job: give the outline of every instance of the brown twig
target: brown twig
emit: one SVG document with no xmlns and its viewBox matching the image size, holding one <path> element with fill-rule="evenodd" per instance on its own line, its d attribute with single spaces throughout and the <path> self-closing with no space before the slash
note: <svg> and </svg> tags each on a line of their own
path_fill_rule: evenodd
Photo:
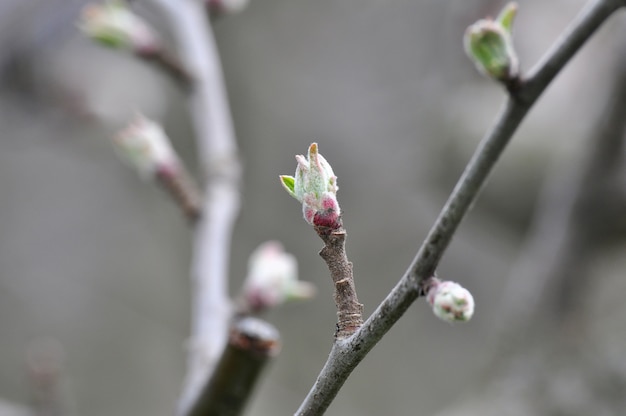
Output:
<svg viewBox="0 0 626 416">
<path fill-rule="evenodd" d="M 337 308 L 337 313 L 338 319 L 335 336 L 336 339 L 343 339 L 352 335 L 363 323 L 363 306 L 358 300 L 353 277 L 353 269 L 352 264 L 348 259 L 345 250 L 346 231 L 343 227 L 333 230 L 326 227 L 315 226 L 316 231 L 325 244 L 325 247 L 319 253 L 326 263 L 328 267 L 335 287 L 334 294 L 334 298 Z"/>
<path fill-rule="evenodd" d="M 202 213 L 202 199 L 200 190 L 191 176 L 185 167 L 179 164 L 175 170 L 169 169 L 160 169 L 156 171 L 156 179 L 170 194 L 176 203 L 178 204 L 186 218 L 193 224 L 198 220 Z"/>
<path fill-rule="evenodd" d="M 149 62 L 151 62 L 160 69 L 162 70 L 181 86 L 185 90 L 191 90 L 194 82 L 194 78 L 191 74 L 185 67 L 180 60 L 166 50 L 161 47 L 157 49 L 144 52 L 137 52 L 137 56 Z"/>
</svg>

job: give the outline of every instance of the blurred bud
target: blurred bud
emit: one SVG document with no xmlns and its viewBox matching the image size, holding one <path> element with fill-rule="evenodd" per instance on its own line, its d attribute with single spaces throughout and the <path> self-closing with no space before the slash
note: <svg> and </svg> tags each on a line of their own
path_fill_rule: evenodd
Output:
<svg viewBox="0 0 626 416">
<path fill-rule="evenodd" d="M 83 8 L 79 28 L 90 38 L 104 45 L 116 48 L 128 48 L 139 54 L 150 54 L 161 48 L 159 37 L 153 28 L 139 16 L 133 13 L 125 2 L 120 0 L 110 0 L 103 4 L 88 4 Z"/>
<path fill-rule="evenodd" d="M 480 20 L 467 28 L 464 37 L 464 46 L 467 54 L 480 72 L 489 77 L 504 82 L 516 79 L 519 75 L 519 61 L 513 45 L 512 32 L 512 23 L 517 11 L 517 3 L 509 3 L 502 11 L 496 20 L 488 19 Z"/>
<path fill-rule="evenodd" d="M 301 155 L 296 155 L 297 165 L 295 177 L 284 175 L 279 176 L 282 184 L 289 194 L 303 204 L 303 216 L 308 223 L 314 225 L 328 227 L 335 229 L 340 227 L 340 208 L 336 196 L 338 188 L 337 179 L 331 167 L 324 157 L 318 153 L 318 147 L 316 143 L 311 143 L 308 152 L 308 159 Z"/>
<path fill-rule="evenodd" d="M 210 13 L 211 17 L 219 17 L 223 15 L 234 14 L 240 12 L 248 6 L 249 0 L 205 0 Z"/>
<path fill-rule="evenodd" d="M 268 241 L 259 246 L 250 256 L 248 274 L 244 283 L 242 297 L 245 309 L 257 312 L 280 305 L 290 300 L 309 299 L 315 294 L 315 288 L 311 283 L 298 280 L 297 262 L 294 256 L 284 251 L 283 247 L 278 241 Z"/>
<path fill-rule="evenodd" d="M 116 135 L 113 139 L 115 149 L 120 155 L 124 159 L 132 166 L 137 169 L 142 176 L 147 178 L 152 177 L 160 171 L 177 171 L 180 165 L 179 159 L 163 129 L 159 124 L 137 113 L 135 118 L 126 128 Z"/>
<path fill-rule="evenodd" d="M 457 283 L 449 281 L 440 281 L 433 278 L 426 295 L 428 303 L 432 306 L 434 314 L 441 319 L 448 322 L 467 321 L 472 317 L 474 310 L 474 300 L 470 292 Z"/>
</svg>

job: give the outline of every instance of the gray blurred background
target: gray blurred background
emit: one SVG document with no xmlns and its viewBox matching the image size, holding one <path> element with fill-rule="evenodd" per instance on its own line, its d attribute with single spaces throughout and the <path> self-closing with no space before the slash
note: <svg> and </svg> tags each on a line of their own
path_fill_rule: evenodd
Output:
<svg viewBox="0 0 626 416">
<path fill-rule="evenodd" d="M 28 350 L 50 336 L 62 346 L 65 415 L 172 415 L 185 371 L 185 343 L 189 328 L 191 232 L 176 207 L 160 189 L 142 181 L 116 157 L 108 141 L 139 110 L 162 122 L 184 159 L 195 169 L 194 142 L 183 93 L 159 71 L 127 54 L 98 47 L 82 37 L 74 25 L 84 1 L 54 0 L 0 0 L 0 398 L 30 405 L 38 398 L 26 365 Z M 249 406 L 249 415 L 292 415 L 312 384 L 331 347 L 335 320 L 332 288 L 324 263 L 317 255 L 322 243 L 302 219 L 300 208 L 281 188 L 277 175 L 294 173 L 295 159 L 315 140 L 339 177 L 339 194 L 359 296 L 368 315 L 402 276 L 475 147 L 505 99 L 501 88 L 478 75 L 463 53 L 461 37 L 466 27 L 481 17 L 496 14 L 505 2 L 490 0 L 351 0 L 331 1 L 256 0 L 243 12 L 214 23 L 244 165 L 243 208 L 233 240 L 231 293 L 236 294 L 245 275 L 248 255 L 262 241 L 278 238 L 299 260 L 301 279 L 315 282 L 320 292 L 312 302 L 284 306 L 267 316 L 283 334 L 283 353 L 270 365 Z M 500 363 L 515 354 L 500 351 L 502 334 L 515 328 L 506 310 L 508 299 L 539 299 L 540 294 L 517 296 L 512 276 L 525 273 L 517 259 L 530 249 L 523 239 L 530 234 L 541 185 L 555 166 L 578 166 L 609 90 L 623 16 L 615 16 L 568 65 L 527 118 L 445 255 L 438 271 L 441 278 L 459 281 L 473 292 L 478 306 L 472 322 L 453 326 L 437 320 L 420 299 L 355 371 L 327 413 L 331 415 L 431 415 L 469 399 L 483 404 L 491 402 L 480 386 L 490 384 Z M 607 357 L 613 367 L 626 366 L 624 312 L 626 247 L 623 235 L 586 260 L 593 279 L 581 301 L 569 308 L 585 321 L 598 357 Z M 532 66 L 584 4 L 583 0 L 521 0 L 515 38 L 524 71 Z M 555 312 L 538 301 L 533 310 L 540 320 Z M 562 390 L 567 404 L 580 399 L 573 387 Z M 153 10 L 144 10 L 156 25 L 162 20 Z M 537 336 L 535 352 L 549 350 Z M 524 338 L 515 341 L 515 350 L 525 350 Z M 612 387 L 625 398 L 619 381 Z M 585 370 L 565 379 L 584 378 Z"/>
</svg>

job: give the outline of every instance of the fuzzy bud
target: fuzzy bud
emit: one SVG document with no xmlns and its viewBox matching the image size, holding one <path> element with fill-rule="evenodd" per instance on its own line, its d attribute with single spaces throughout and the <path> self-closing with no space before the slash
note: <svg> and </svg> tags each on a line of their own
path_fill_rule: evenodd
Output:
<svg viewBox="0 0 626 416">
<path fill-rule="evenodd" d="M 113 138 L 114 148 L 120 155 L 124 159 L 132 166 L 136 168 L 143 177 L 148 178 L 152 177 L 157 173 L 163 171 L 170 172 L 179 170 L 180 163 L 179 159 L 163 129 L 159 124 L 139 114 L 138 114 L 130 124 Z"/>
<path fill-rule="evenodd" d="M 259 246 L 251 255 L 249 261 L 248 273 L 243 286 L 242 300 L 244 304 L 244 309 L 257 312 L 285 303 L 286 301 L 308 299 L 314 296 L 315 288 L 311 283 L 298 280 L 297 261 L 294 256 L 284 251 L 283 247 L 278 241 L 268 241 Z"/>
<path fill-rule="evenodd" d="M 464 46 L 467 54 L 480 72 L 489 77 L 502 82 L 508 82 L 519 77 L 519 61 L 513 45 L 512 32 L 512 25 L 517 9 L 517 3 L 509 3 L 502 11 L 496 20 L 488 18 L 479 21 L 467 28 L 464 37 Z"/>
<path fill-rule="evenodd" d="M 338 190 L 337 179 L 330 165 L 322 155 L 318 153 L 317 143 L 313 143 L 309 146 L 307 159 L 302 155 L 296 155 L 297 165 L 295 176 L 280 175 L 281 183 L 290 195 L 302 203 L 303 215 L 305 220 L 311 225 L 327 227 L 335 229 L 341 226 L 340 217 L 341 211 L 336 196 Z"/>
<path fill-rule="evenodd" d="M 110 0 L 103 4 L 89 4 L 83 8 L 79 28 L 90 38 L 104 45 L 115 48 L 125 48 L 130 49 L 139 54 L 150 54 L 162 47 L 156 32 L 147 22 L 137 15 L 121 0 Z"/>
<path fill-rule="evenodd" d="M 472 317 L 475 305 L 473 297 L 469 291 L 457 283 L 449 281 L 440 281 L 433 278 L 426 295 L 428 303 L 432 306 L 434 314 L 441 319 L 448 322 L 467 321 Z"/>
</svg>

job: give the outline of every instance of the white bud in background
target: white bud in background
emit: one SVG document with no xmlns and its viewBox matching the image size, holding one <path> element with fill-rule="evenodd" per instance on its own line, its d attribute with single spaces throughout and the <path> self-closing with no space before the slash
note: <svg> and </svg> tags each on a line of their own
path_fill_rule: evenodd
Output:
<svg viewBox="0 0 626 416">
<path fill-rule="evenodd" d="M 139 171 L 140 175 L 146 178 L 150 178 L 160 171 L 178 171 L 180 164 L 179 159 L 163 129 L 159 124 L 139 114 L 138 114 L 130 124 L 113 138 L 114 149 L 120 154 L 120 156 Z"/>
<path fill-rule="evenodd" d="M 469 291 L 457 283 L 449 281 L 439 281 L 434 278 L 432 283 L 429 287 L 426 297 L 428 302 L 432 307 L 434 314 L 441 319 L 448 322 L 467 321 L 473 316 L 475 304 L 473 297 Z"/>
<path fill-rule="evenodd" d="M 101 4 L 88 4 L 83 8 L 78 26 L 88 37 L 106 46 L 117 48 L 126 48 L 140 54 L 149 54 L 161 48 L 161 43 L 157 32 L 144 20 L 133 12 L 124 1 L 116 0 L 110 0 Z"/>
<path fill-rule="evenodd" d="M 242 300 L 247 311 L 258 312 L 282 304 L 289 300 L 308 299 L 314 296 L 315 288 L 311 283 L 298 280 L 298 272 L 297 261 L 294 256 L 284 251 L 283 247 L 278 241 L 269 241 L 260 245 L 250 256 L 248 273 L 243 286 Z"/>
</svg>

